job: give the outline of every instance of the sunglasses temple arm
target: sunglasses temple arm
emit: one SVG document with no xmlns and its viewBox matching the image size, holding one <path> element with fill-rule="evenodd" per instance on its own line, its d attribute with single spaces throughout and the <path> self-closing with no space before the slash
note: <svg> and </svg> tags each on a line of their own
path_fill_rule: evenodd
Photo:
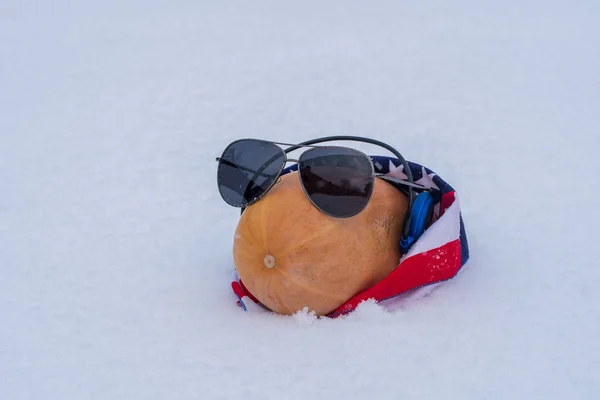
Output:
<svg viewBox="0 0 600 400">
<path fill-rule="evenodd" d="M 343 135 L 345 136 L 331 136 L 305 141 L 289 148 L 285 150 L 285 154 L 305 146 L 308 146 L 323 142 L 332 141 L 357 141 L 371 144 L 382 147 L 394 154 L 398 160 L 400 160 L 404 167 L 404 171 L 408 178 L 408 181 L 413 182 L 412 173 L 407 162 L 401 154 L 394 148 L 386 143 L 382 142 L 378 140 L 364 137 Z"/>
<path fill-rule="evenodd" d="M 430 190 L 430 189 L 424 186 L 404 180 L 398 179 L 385 174 L 375 174 L 376 177 L 392 182 L 403 185 L 409 187 L 418 189 L 423 190 Z"/>
</svg>

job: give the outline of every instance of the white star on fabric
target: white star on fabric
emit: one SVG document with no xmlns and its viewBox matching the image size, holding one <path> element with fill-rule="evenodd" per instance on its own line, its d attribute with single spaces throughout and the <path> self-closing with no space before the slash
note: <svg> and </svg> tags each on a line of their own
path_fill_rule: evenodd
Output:
<svg viewBox="0 0 600 400">
<path fill-rule="evenodd" d="M 420 167 L 422 168 L 422 178 L 414 182 L 428 188 L 434 188 L 439 190 L 439 188 L 434 182 L 432 178 L 437 175 L 434 173 L 428 175 L 424 167 Z"/>
<path fill-rule="evenodd" d="M 404 165 L 401 164 L 400 166 L 396 167 L 390 159 L 389 164 L 389 171 L 388 175 L 395 178 L 403 180 L 407 180 L 408 178 L 406 174 L 404 172 Z"/>
</svg>

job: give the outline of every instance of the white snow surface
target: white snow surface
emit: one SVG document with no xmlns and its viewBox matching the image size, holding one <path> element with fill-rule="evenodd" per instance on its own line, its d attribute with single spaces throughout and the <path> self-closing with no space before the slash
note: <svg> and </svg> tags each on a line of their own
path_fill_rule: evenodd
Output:
<svg viewBox="0 0 600 400">
<path fill-rule="evenodd" d="M 105 1 L 99 2 L 6 0 L 0 4 L 0 399 L 370 399 L 600 399 L 600 266 L 598 261 L 600 109 L 600 3 L 596 1 L 340 1 Z M 243 313 L 230 289 L 233 235 L 240 211 L 224 204 L 217 192 L 215 159 L 229 142 L 244 136 L 294 142 L 335 134 L 363 135 L 387 141 L 412 160 L 426 165 L 452 184 L 459 194 L 471 250 L 471 260 L 455 279 L 391 312 L 369 301 L 345 319 L 318 319 L 309 313 L 287 316 Z M 352 144 L 367 153 L 389 155 L 371 146 Z"/>
</svg>

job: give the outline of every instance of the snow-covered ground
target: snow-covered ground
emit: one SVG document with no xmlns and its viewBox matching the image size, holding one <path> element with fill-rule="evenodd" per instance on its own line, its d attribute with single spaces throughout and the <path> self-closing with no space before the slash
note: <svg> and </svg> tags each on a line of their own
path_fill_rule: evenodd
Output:
<svg viewBox="0 0 600 400">
<path fill-rule="evenodd" d="M 93 5 L 73 1 L 21 2 L 10 0 L 0 3 L 0 399 L 370 399 L 600 399 L 600 265 L 597 257 L 600 196 L 600 3 L 596 1 L 339 1 L 102 1 Z M 391 313 L 369 302 L 349 317 L 335 320 L 244 313 L 237 307 L 230 286 L 233 234 L 239 213 L 217 196 L 215 158 L 234 138 L 253 137 L 294 142 L 331 134 L 364 135 L 387 141 L 410 159 L 429 166 L 458 189 L 472 257 L 456 279 Z M 373 154 L 375 148 L 357 146 Z"/>
</svg>

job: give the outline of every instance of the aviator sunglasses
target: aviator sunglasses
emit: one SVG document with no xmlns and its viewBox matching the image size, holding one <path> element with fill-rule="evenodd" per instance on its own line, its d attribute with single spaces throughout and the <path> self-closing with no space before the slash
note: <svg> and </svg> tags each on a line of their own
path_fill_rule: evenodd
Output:
<svg viewBox="0 0 600 400">
<path fill-rule="evenodd" d="M 278 181 L 289 161 L 297 163 L 298 175 L 304 192 L 313 205 L 323 213 L 336 218 L 346 218 L 354 216 L 361 212 L 368 204 L 373 192 L 375 178 L 381 178 L 396 184 L 406 186 L 408 190 L 409 208 L 406 216 L 410 217 L 415 190 L 427 190 L 424 186 L 415 184 L 408 164 L 399 152 L 385 143 L 369 138 L 350 136 L 331 136 L 294 144 L 254 139 L 242 139 L 234 141 L 226 147 L 218 161 L 217 179 L 219 192 L 224 201 L 233 207 L 245 208 L 261 199 Z M 403 166 L 407 180 L 403 180 L 375 172 L 371 158 L 362 152 L 348 147 L 322 145 L 318 147 L 314 144 L 333 140 L 356 141 L 377 145 L 393 153 Z M 304 147 L 308 148 L 296 159 L 289 158 L 287 153 Z M 285 149 L 279 146 L 290 146 Z M 405 228 L 409 224 L 405 221 Z"/>
</svg>

